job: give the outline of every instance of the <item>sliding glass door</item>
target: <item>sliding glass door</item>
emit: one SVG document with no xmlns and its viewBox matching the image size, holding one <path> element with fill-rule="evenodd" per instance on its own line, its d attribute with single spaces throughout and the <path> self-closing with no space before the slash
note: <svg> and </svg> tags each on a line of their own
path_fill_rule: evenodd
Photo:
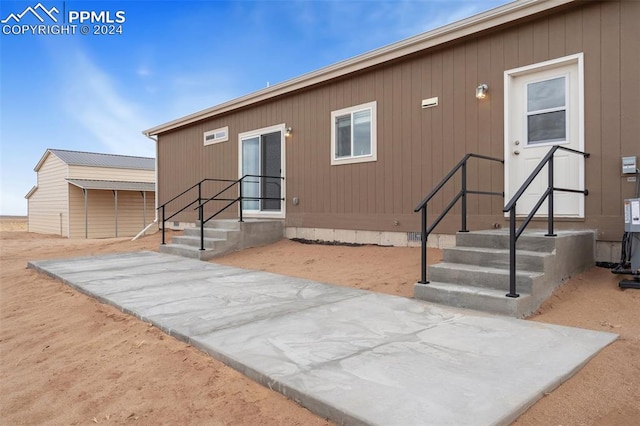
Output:
<svg viewBox="0 0 640 426">
<path fill-rule="evenodd" d="M 281 212 L 282 207 L 280 198 L 283 198 L 282 177 L 282 131 L 256 133 L 240 138 L 241 148 L 241 176 L 251 175 L 260 177 L 247 177 L 243 182 L 243 197 L 253 197 L 254 199 L 243 200 L 242 207 L 244 212 Z"/>
</svg>

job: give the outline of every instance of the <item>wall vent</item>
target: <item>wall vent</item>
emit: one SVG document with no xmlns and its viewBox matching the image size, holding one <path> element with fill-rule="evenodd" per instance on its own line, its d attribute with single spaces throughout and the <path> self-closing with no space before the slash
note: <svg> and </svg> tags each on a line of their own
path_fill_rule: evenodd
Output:
<svg viewBox="0 0 640 426">
<path fill-rule="evenodd" d="M 407 241 L 410 242 L 421 242 L 422 234 L 421 232 L 407 232 Z"/>
<path fill-rule="evenodd" d="M 203 133 L 204 146 L 208 145 L 224 142 L 228 140 L 228 126 L 220 128 L 214 130 L 208 131 Z"/>
</svg>

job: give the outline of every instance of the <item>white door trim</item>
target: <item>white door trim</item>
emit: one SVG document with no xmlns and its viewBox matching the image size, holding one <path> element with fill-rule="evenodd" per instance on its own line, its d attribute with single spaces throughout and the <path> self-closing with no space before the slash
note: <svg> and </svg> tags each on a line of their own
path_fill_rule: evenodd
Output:
<svg viewBox="0 0 640 426">
<path fill-rule="evenodd" d="M 281 138 L 281 176 L 285 178 L 282 180 L 281 195 L 284 200 L 281 203 L 281 210 L 278 212 L 252 211 L 243 211 L 243 217 L 262 218 L 270 218 L 283 219 L 286 217 L 286 156 L 286 139 L 285 134 L 286 126 L 285 122 L 280 124 L 244 132 L 238 134 L 238 179 L 242 178 L 242 140 L 247 138 L 259 136 L 270 133 L 280 132 Z M 241 203 L 238 203 L 238 215 L 242 207 Z"/>
<path fill-rule="evenodd" d="M 505 161 L 504 168 L 504 182 L 505 204 L 509 202 L 513 194 L 510 193 L 509 182 L 509 169 L 511 124 L 510 109 L 511 89 L 514 79 L 519 76 L 534 72 L 542 71 L 562 66 L 577 64 L 578 74 L 578 136 L 578 150 L 584 151 L 584 55 L 583 52 L 571 55 L 525 66 L 504 71 L 504 157 Z M 584 189 L 585 181 L 584 161 L 582 159 L 579 164 L 578 172 L 580 181 L 584 187 L 570 189 Z M 579 218 L 584 218 L 584 195 L 579 198 Z M 504 216 L 508 216 L 508 211 Z"/>
</svg>

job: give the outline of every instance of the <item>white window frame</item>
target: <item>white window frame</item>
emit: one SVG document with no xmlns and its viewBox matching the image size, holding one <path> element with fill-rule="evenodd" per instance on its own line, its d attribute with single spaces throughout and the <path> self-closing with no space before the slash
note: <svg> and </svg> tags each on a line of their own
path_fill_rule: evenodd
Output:
<svg viewBox="0 0 640 426">
<path fill-rule="evenodd" d="M 527 138 L 523 147 L 524 148 L 549 146 L 567 144 L 569 143 L 571 137 L 568 118 L 571 112 L 568 103 L 570 95 L 569 91 L 571 82 L 570 79 L 570 75 L 566 73 L 560 73 L 555 76 L 542 79 L 533 80 L 526 83 L 527 86 L 533 84 L 557 78 L 564 78 L 565 100 L 564 106 L 532 111 L 528 111 L 527 103 L 528 99 L 528 95 L 523 97 L 525 115 L 523 124 Z M 531 144 L 528 139 L 528 133 L 529 129 L 528 120 L 529 116 L 560 111 L 565 111 L 565 136 L 564 141 L 560 140 L 553 140 L 536 143 Z"/>
<path fill-rule="evenodd" d="M 281 189 L 281 195 L 285 200 L 281 202 L 281 211 L 243 210 L 243 216 L 249 218 L 267 218 L 282 219 L 286 218 L 286 142 L 285 134 L 287 125 L 284 123 L 280 124 L 253 130 L 244 132 L 238 134 L 238 179 L 242 178 L 242 140 L 256 137 L 260 137 L 265 134 L 277 132 L 281 132 L 281 176 L 283 177 Z M 238 202 L 238 216 L 242 207 L 242 203 Z"/>
<path fill-rule="evenodd" d="M 225 142 L 229 140 L 229 131 L 228 126 L 204 132 L 203 135 L 203 140 L 204 146 L 212 145 L 215 144 Z M 216 135 L 218 133 L 222 133 L 223 131 L 226 135 L 220 138 L 215 138 L 211 140 L 207 140 L 208 136 Z"/>
<path fill-rule="evenodd" d="M 338 110 L 331 112 L 331 165 L 338 165 L 377 161 L 377 102 L 375 101 Z M 350 114 L 352 118 L 351 125 L 353 132 L 353 114 L 365 110 L 370 110 L 371 116 L 371 142 L 371 154 L 356 156 L 343 157 L 337 158 L 336 155 L 336 118 L 345 115 Z M 353 145 L 353 137 L 352 142 Z"/>
</svg>

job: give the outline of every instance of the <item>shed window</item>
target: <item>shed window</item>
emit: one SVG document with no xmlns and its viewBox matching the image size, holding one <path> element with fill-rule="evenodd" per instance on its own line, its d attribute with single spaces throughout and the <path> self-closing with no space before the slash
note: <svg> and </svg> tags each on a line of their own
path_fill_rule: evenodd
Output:
<svg viewBox="0 0 640 426">
<path fill-rule="evenodd" d="M 376 101 L 331 112 L 332 152 L 331 165 L 376 161 L 377 157 L 376 136 Z"/>
</svg>

